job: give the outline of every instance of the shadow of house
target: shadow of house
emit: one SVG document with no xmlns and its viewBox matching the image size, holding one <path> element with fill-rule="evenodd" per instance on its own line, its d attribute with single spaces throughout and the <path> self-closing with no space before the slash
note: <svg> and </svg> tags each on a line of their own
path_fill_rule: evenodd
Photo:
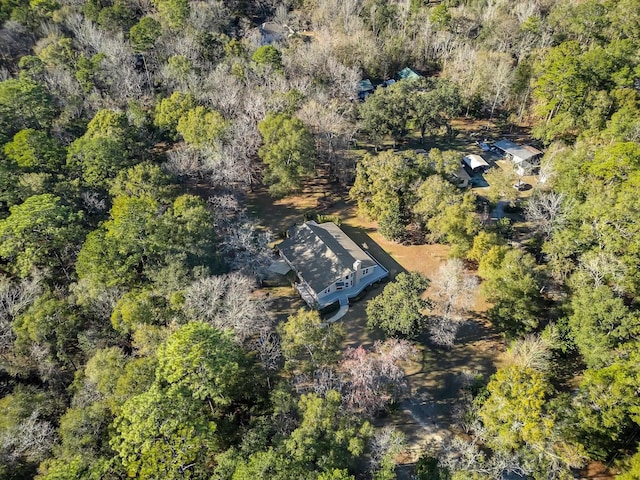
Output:
<svg viewBox="0 0 640 480">
<path fill-rule="evenodd" d="M 360 227 L 356 227 L 346 224 L 342 224 L 341 228 L 348 236 L 376 259 L 390 274 L 390 279 L 394 279 L 397 274 L 407 272 L 405 268 L 400 265 L 397 261 L 369 236 L 367 232 L 376 231 L 373 229 L 368 229 Z"/>
<path fill-rule="evenodd" d="M 459 188 L 466 188 L 470 186 L 471 182 L 471 177 L 461 165 L 457 171 L 448 176 L 449 181 L 455 185 Z"/>
</svg>

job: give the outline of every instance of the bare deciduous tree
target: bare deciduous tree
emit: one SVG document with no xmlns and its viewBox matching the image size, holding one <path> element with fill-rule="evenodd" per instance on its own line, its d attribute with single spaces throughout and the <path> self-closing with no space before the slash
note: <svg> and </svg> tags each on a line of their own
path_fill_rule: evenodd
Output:
<svg viewBox="0 0 640 480">
<path fill-rule="evenodd" d="M 88 211 L 92 213 L 100 213 L 106 211 L 106 201 L 105 197 L 96 192 L 83 191 L 81 194 L 81 197 L 83 204 Z"/>
<path fill-rule="evenodd" d="M 386 426 L 381 429 L 377 430 L 370 442 L 370 470 L 372 473 L 378 471 L 381 467 L 385 466 L 389 467 L 395 465 L 394 457 L 401 452 L 404 445 L 405 438 L 403 433 L 399 431 L 393 426 Z M 391 465 L 384 465 L 389 463 L 393 464 Z"/>
<path fill-rule="evenodd" d="M 224 140 L 217 148 L 210 151 L 205 151 L 204 160 L 204 165 L 211 181 L 212 185 L 229 187 L 234 185 L 251 186 L 255 180 L 253 161 L 257 154 L 258 149 L 261 143 L 261 139 L 255 123 L 241 120 L 231 125 Z"/>
<path fill-rule="evenodd" d="M 36 36 L 31 35 L 26 26 L 16 21 L 8 20 L 0 27 L 0 59 L 7 63 L 13 57 L 17 58 L 28 54 Z"/>
<path fill-rule="evenodd" d="M 222 33 L 227 29 L 233 15 L 226 3 L 218 1 L 214 2 L 197 1 L 192 3 L 190 11 L 189 25 L 196 31 L 202 31 Z"/>
<path fill-rule="evenodd" d="M 258 353 L 260 359 L 267 372 L 272 372 L 277 370 L 280 366 L 282 358 L 282 354 L 279 337 L 274 332 L 266 331 L 261 331 L 255 342 L 254 348 Z"/>
<path fill-rule="evenodd" d="M 530 474 L 531 470 L 527 468 L 522 460 L 516 452 L 494 452 L 489 458 L 478 445 L 475 439 L 469 442 L 459 437 L 454 437 L 442 445 L 439 457 L 439 466 L 447 469 L 452 472 L 467 472 L 481 474 L 491 478 L 503 478 L 503 474 L 512 473 L 524 477 Z"/>
<path fill-rule="evenodd" d="M 492 96 L 490 117 L 489 122 L 493 119 L 496 107 L 501 104 L 506 100 L 508 92 L 508 88 L 512 81 L 514 70 L 513 62 L 508 55 L 497 57 L 490 67 L 492 74 L 490 77 L 491 94 Z"/>
<path fill-rule="evenodd" d="M 431 340 L 438 345 L 450 347 L 455 343 L 455 339 L 460 326 L 460 323 L 449 318 L 441 317 L 436 317 L 430 322 L 428 330 Z"/>
<path fill-rule="evenodd" d="M 531 196 L 527 204 L 526 211 L 526 216 L 535 226 L 548 239 L 555 230 L 563 225 L 566 220 L 566 212 L 570 211 L 571 207 L 570 203 L 563 193 L 537 191 L 534 195 Z"/>
<path fill-rule="evenodd" d="M 550 144 L 540 162 L 539 179 L 536 189 L 546 191 L 551 190 L 557 175 L 557 165 L 563 162 L 563 157 L 570 154 L 572 149 L 562 142 L 557 141 Z"/>
<path fill-rule="evenodd" d="M 12 327 L 13 322 L 16 317 L 30 306 L 43 292 L 43 287 L 41 282 L 43 277 L 42 273 L 38 271 L 34 271 L 31 276 L 22 280 L 18 284 L 13 283 L 6 277 L 0 275 L 0 357 L 6 360 L 8 354 L 12 349 L 16 337 Z"/>
<path fill-rule="evenodd" d="M 269 266 L 273 261 L 273 253 L 268 244 L 272 241 L 272 236 L 270 231 L 266 231 L 258 230 L 255 225 L 243 215 L 238 217 L 238 223 L 235 228 L 229 229 L 227 235 L 225 235 L 225 250 L 228 254 L 227 261 L 233 269 L 260 280 L 264 279 L 267 274 L 267 270 Z"/>
<path fill-rule="evenodd" d="M 470 98 L 479 93 L 481 88 L 482 80 L 475 69 L 475 65 L 478 61 L 478 52 L 475 47 L 469 44 L 464 43 L 460 45 L 456 45 L 451 56 L 447 55 L 443 57 L 447 60 L 444 63 L 443 73 L 445 77 L 455 81 L 460 86 L 460 90 L 463 97 Z M 438 51 L 433 54 L 436 58 L 442 58 L 443 52 Z M 469 115 L 469 108 L 465 114 Z"/>
<path fill-rule="evenodd" d="M 348 67 L 336 60 L 333 56 L 329 56 L 326 61 L 326 69 L 327 83 L 331 97 L 340 100 L 348 100 L 356 97 L 357 91 L 357 85 L 362 75 L 358 68 Z"/>
<path fill-rule="evenodd" d="M 457 259 L 450 259 L 440 267 L 438 274 L 433 280 L 432 285 L 433 289 L 434 311 L 437 314 L 452 318 L 461 316 L 468 312 L 473 306 L 478 285 L 478 281 L 476 277 L 465 272 L 464 266 L 461 260 Z"/>
<path fill-rule="evenodd" d="M 85 278 L 70 286 L 75 298 L 76 303 L 82 306 L 88 314 L 99 320 L 103 320 L 108 322 L 115 306 L 124 292 L 122 288 L 117 287 L 101 288 L 98 291 L 90 278 Z"/>
<path fill-rule="evenodd" d="M 593 281 L 594 288 L 610 282 L 615 291 L 620 292 L 624 291 L 621 285 L 628 272 L 628 268 L 620 259 L 610 252 L 599 251 L 589 251 L 579 257 L 579 261 L 580 269 L 588 274 L 589 278 Z"/>
<path fill-rule="evenodd" d="M 217 221 L 222 223 L 222 225 L 226 227 L 230 224 L 235 223 L 235 220 L 244 210 L 236 196 L 232 194 L 228 193 L 209 197 L 207 201 L 213 210 Z"/>
<path fill-rule="evenodd" d="M 318 7 L 313 10 L 312 15 L 313 29 L 317 31 L 322 28 L 328 26 L 332 26 L 336 32 L 341 32 L 350 34 L 363 29 L 363 23 L 361 15 L 363 13 L 364 3 L 358 0 L 328 0 L 318 4 Z"/>
<path fill-rule="evenodd" d="M 216 69 L 210 72 L 204 81 L 205 85 L 215 85 L 215 88 L 203 88 L 193 93 L 196 97 L 211 104 L 212 108 L 220 113 L 226 118 L 233 118 L 238 119 L 245 115 L 245 103 L 247 99 L 246 87 L 239 78 L 233 75 L 230 66 L 225 64 L 219 64 Z"/>
<path fill-rule="evenodd" d="M 98 53 L 104 53 L 104 58 L 100 64 L 102 75 L 101 81 L 108 87 L 111 98 L 121 104 L 129 100 L 137 99 L 141 97 L 146 79 L 144 74 L 137 71 L 135 67 L 133 51 L 127 41 L 122 34 L 112 35 L 100 29 L 92 22 L 80 14 L 65 16 L 66 25 L 74 35 L 76 43 L 86 56 L 91 56 Z"/>
<path fill-rule="evenodd" d="M 545 374 L 549 372 L 551 365 L 551 352 L 548 342 L 538 335 L 531 334 L 515 341 L 507 351 L 505 356 L 507 363 L 517 365 L 523 368 L 530 368 Z"/>
<path fill-rule="evenodd" d="M 476 277 L 466 273 L 462 262 L 458 259 L 452 259 L 442 265 L 437 276 L 433 281 L 433 315 L 429 330 L 432 340 L 437 344 L 445 346 L 452 346 L 457 332 L 463 320 L 463 316 L 473 307 L 478 286 L 478 281 Z"/>
<path fill-rule="evenodd" d="M 40 378 L 51 383 L 63 373 L 60 368 L 60 365 L 53 359 L 55 358 L 50 345 L 45 343 L 36 343 L 34 342 L 29 345 L 28 351 L 30 359 L 33 363 L 34 368 L 37 372 Z"/>
<path fill-rule="evenodd" d="M 344 387 L 344 379 L 341 374 L 331 367 L 323 366 L 313 370 L 312 374 L 306 373 L 300 373 L 295 375 L 293 379 L 293 384 L 298 393 L 307 393 L 312 392 L 317 394 L 323 396 L 330 390 L 341 391 Z"/>
<path fill-rule="evenodd" d="M 350 112 L 339 103 L 326 98 L 321 101 L 312 99 L 302 107 L 298 115 L 305 123 L 311 127 L 316 139 L 318 150 L 328 161 L 333 174 L 342 182 L 347 182 L 353 174 L 355 165 L 349 164 L 344 154 L 357 131 L 357 126 L 349 120 Z"/>
<path fill-rule="evenodd" d="M 540 8 L 538 4 L 534 1 L 525 1 L 514 4 L 513 9 L 516 17 L 519 23 L 522 24 L 531 17 L 538 17 L 540 13 Z"/>
<path fill-rule="evenodd" d="M 186 289 L 183 310 L 188 318 L 208 322 L 218 328 L 231 330 L 238 342 L 243 342 L 271 329 L 272 321 L 268 308 L 268 303 L 261 297 L 254 294 L 255 280 L 238 273 L 203 278 L 193 283 Z"/>
<path fill-rule="evenodd" d="M 32 462 L 39 462 L 46 458 L 50 452 L 56 439 L 55 429 L 50 422 L 39 419 L 40 415 L 36 409 L 30 416 L 20 422 L 13 428 L 6 430 L 0 438 L 0 457 L 5 464 L 9 465 L 22 459 Z"/>
<path fill-rule="evenodd" d="M 272 233 L 268 230 L 258 229 L 256 225 L 247 217 L 244 208 L 240 207 L 238 199 L 230 194 L 209 197 L 208 201 L 212 208 L 216 219 L 218 230 L 224 238 L 223 251 L 227 262 L 232 269 L 260 280 L 268 275 L 267 267 L 273 262 L 273 252 L 269 245 L 272 240 Z"/>
<path fill-rule="evenodd" d="M 416 353 L 415 349 L 405 340 L 389 339 L 384 342 L 376 342 L 372 351 L 367 351 L 362 347 L 347 349 L 340 369 L 345 372 L 345 389 L 344 400 L 347 407 L 353 410 L 360 411 L 368 415 L 372 415 L 384 409 L 390 402 L 397 401 L 403 395 L 407 393 L 408 385 L 404 376 L 404 371 L 400 363 L 413 357 Z"/>
<path fill-rule="evenodd" d="M 458 437 L 454 437 L 449 441 L 445 442 L 441 447 L 441 451 L 439 457 L 439 467 L 447 469 L 452 472 L 465 471 L 476 471 L 485 463 L 486 457 L 484 453 L 475 442 L 468 442 Z"/>
<path fill-rule="evenodd" d="M 179 178 L 203 178 L 205 175 L 203 164 L 202 153 L 198 150 L 188 147 L 184 147 L 171 150 L 167 154 L 167 160 L 162 166 L 165 171 Z"/>
</svg>

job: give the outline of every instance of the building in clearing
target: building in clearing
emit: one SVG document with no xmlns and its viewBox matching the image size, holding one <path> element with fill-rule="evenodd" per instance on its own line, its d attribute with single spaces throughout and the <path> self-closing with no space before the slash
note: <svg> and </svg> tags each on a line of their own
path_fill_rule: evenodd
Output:
<svg viewBox="0 0 640 480">
<path fill-rule="evenodd" d="M 502 140 L 494 143 L 493 147 L 502 153 L 514 163 L 516 171 L 519 175 L 530 175 L 538 166 L 543 153 L 534 147 L 527 145 L 522 146 L 508 140 Z"/>
<path fill-rule="evenodd" d="M 470 154 L 463 157 L 463 164 L 467 165 L 474 173 L 481 173 L 485 171 L 490 167 L 488 163 L 479 155 L 474 154 Z"/>
<path fill-rule="evenodd" d="M 288 238 L 277 246 L 279 253 L 289 266 L 296 273 L 297 279 L 295 287 L 307 304 L 313 308 L 321 309 L 337 302 L 341 305 L 348 305 L 348 300 L 360 294 L 366 287 L 388 276 L 389 272 L 383 267 L 368 253 L 361 248 L 334 223 L 330 222 L 319 224 L 313 221 L 309 221 L 290 230 Z"/>
</svg>

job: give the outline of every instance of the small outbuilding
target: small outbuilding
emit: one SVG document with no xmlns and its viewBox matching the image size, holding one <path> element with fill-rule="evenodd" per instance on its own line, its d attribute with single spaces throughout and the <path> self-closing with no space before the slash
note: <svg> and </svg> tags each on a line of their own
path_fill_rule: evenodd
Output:
<svg viewBox="0 0 640 480">
<path fill-rule="evenodd" d="M 399 79 L 404 80 L 410 80 L 417 79 L 421 78 L 421 76 L 410 68 L 406 67 L 398 73 L 398 75 Z"/>
<path fill-rule="evenodd" d="M 463 164 L 467 166 L 475 173 L 482 173 L 490 168 L 489 164 L 479 155 L 474 154 L 470 154 L 463 157 Z"/>
<path fill-rule="evenodd" d="M 470 186 L 471 178 L 469 174 L 465 170 L 462 166 L 457 171 L 450 176 L 450 181 L 454 184 L 459 188 L 466 188 Z"/>
<path fill-rule="evenodd" d="M 493 147 L 514 163 L 516 171 L 519 175 L 530 175 L 539 165 L 543 152 L 529 145 L 519 145 L 508 140 L 502 140 L 494 143 Z"/>
</svg>

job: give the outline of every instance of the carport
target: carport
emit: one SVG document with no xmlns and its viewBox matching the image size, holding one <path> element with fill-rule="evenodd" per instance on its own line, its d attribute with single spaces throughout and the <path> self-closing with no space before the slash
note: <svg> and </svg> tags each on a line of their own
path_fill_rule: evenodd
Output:
<svg viewBox="0 0 640 480">
<path fill-rule="evenodd" d="M 464 164 L 468 166 L 474 173 L 482 173 L 490 167 L 488 163 L 479 155 L 474 154 L 470 154 L 463 157 Z"/>
</svg>

